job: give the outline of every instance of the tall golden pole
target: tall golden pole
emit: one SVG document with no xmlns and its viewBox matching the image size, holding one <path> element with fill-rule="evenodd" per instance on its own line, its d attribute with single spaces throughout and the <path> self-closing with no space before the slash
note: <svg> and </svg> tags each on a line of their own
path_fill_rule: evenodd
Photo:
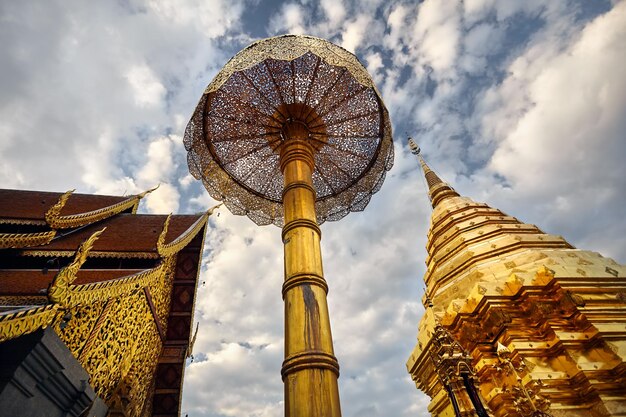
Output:
<svg viewBox="0 0 626 417">
<path fill-rule="evenodd" d="M 184 139 L 190 172 L 202 181 L 213 198 L 220 200 L 235 214 L 246 215 L 259 225 L 274 224 L 282 227 L 285 279 L 282 290 L 285 307 L 285 357 L 281 371 L 285 386 L 285 417 L 337 417 L 341 416 L 338 386 L 339 366 L 334 354 L 326 295 L 328 288 L 323 276 L 319 224 L 340 219 L 351 212 L 364 210 L 372 195 L 379 190 L 387 172 L 393 164 L 393 145 L 389 115 L 371 78 L 357 57 L 344 49 L 325 40 L 308 36 L 284 35 L 255 42 L 235 55 L 216 76 L 206 89 L 187 126 Z"/>
<path fill-rule="evenodd" d="M 285 392 L 285 416 L 290 417 L 337 417 L 341 416 L 338 388 L 339 365 L 334 355 L 329 316 L 326 298 L 328 287 L 324 279 L 320 246 L 321 232 L 316 220 L 315 203 L 315 192 L 312 181 L 312 173 L 314 169 L 314 150 L 308 139 L 309 133 L 305 124 L 291 121 L 283 130 L 285 141 L 280 154 L 280 167 L 284 177 L 283 201 L 284 211 L 284 225 L 282 232 L 284 247 L 285 280 L 282 291 L 285 307 L 285 359 L 281 370 Z"/>
</svg>

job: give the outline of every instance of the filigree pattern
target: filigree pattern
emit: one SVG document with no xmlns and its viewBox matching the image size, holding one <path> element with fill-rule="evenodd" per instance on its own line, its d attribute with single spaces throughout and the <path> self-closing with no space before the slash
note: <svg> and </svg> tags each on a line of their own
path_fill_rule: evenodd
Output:
<svg viewBox="0 0 626 417">
<path fill-rule="evenodd" d="M 138 359 L 137 353 L 141 344 L 146 343 L 156 347 L 157 351 L 160 351 L 160 340 L 143 292 L 137 292 L 131 295 L 114 300 L 115 305 L 109 311 L 103 324 L 94 336 L 98 342 L 92 344 L 90 350 L 80 355 L 83 359 L 82 364 L 91 377 L 90 382 L 94 389 L 105 401 L 110 398 L 122 378 L 126 376 L 134 361 Z M 145 334 L 142 340 L 138 336 L 144 333 L 145 326 L 153 329 L 151 333 Z M 150 340 L 151 334 L 155 340 Z"/>
<path fill-rule="evenodd" d="M 75 357 L 79 358 L 81 351 L 87 342 L 99 317 L 103 313 L 105 302 L 98 302 L 88 305 L 75 306 L 65 312 L 62 320 L 58 321 L 54 327 L 55 331 L 64 342 Z"/>
<path fill-rule="evenodd" d="M 373 194 L 380 189 L 386 173 L 393 165 L 393 146 L 389 116 L 379 93 L 364 67 L 353 54 L 322 39 L 305 36 L 286 35 L 256 42 L 233 57 L 206 89 L 186 129 L 185 140 L 190 171 L 196 178 L 201 179 L 212 197 L 223 201 L 233 214 L 246 215 L 258 224 L 275 224 L 281 227 L 283 220 L 282 196 L 283 177 L 279 167 L 279 153 L 283 139 L 282 130 L 286 124 L 295 120 L 307 125 L 311 145 L 316 150 L 313 183 L 317 193 L 316 210 L 318 223 L 340 219 L 350 212 L 363 210 Z"/>
<path fill-rule="evenodd" d="M 151 380 L 157 365 L 161 349 L 161 342 L 155 329 L 154 326 L 145 326 L 143 332 L 137 339 L 133 356 L 133 362 L 124 380 L 130 388 L 129 394 L 130 406 L 129 415 L 134 416 L 139 416 L 150 392 L 151 386 Z"/>
<path fill-rule="evenodd" d="M 154 281 L 149 287 L 151 297 L 158 317 L 162 325 L 166 327 L 167 319 L 169 314 L 171 299 L 170 295 L 171 293 L 174 276 L 175 262 L 175 257 L 167 259 L 164 263 L 163 269 L 159 275 L 159 279 Z"/>
</svg>

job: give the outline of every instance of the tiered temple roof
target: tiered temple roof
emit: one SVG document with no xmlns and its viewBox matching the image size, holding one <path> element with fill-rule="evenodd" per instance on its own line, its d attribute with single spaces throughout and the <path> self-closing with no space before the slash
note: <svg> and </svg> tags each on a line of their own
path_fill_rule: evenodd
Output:
<svg viewBox="0 0 626 417">
<path fill-rule="evenodd" d="M 148 192 L 128 197 L 8 190 L 0 190 L 0 343 L 15 340 L 47 327 L 52 327 L 89 376 L 89 384 L 109 408 L 109 415 L 179 416 L 184 365 L 193 345 L 193 311 L 203 243 L 210 211 L 196 215 L 145 215 L 136 213 L 141 198 Z"/>
</svg>

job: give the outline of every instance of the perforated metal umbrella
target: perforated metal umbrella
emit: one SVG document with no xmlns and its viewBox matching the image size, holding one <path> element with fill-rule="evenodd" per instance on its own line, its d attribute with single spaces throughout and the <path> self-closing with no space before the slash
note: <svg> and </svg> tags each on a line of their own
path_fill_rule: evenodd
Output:
<svg viewBox="0 0 626 417">
<path fill-rule="evenodd" d="M 229 61 L 206 89 L 185 131 L 185 143 L 190 171 L 197 179 L 201 179 L 212 197 L 223 202 L 235 214 L 246 215 L 259 225 L 273 223 L 279 226 L 283 224 L 282 192 L 283 179 L 279 164 L 280 149 L 284 142 L 283 129 L 288 122 L 299 121 L 309 128 L 311 145 L 316 149 L 313 182 L 316 194 L 317 221 L 338 220 L 351 211 L 362 211 L 368 203 L 372 194 L 378 191 L 393 162 L 393 149 L 389 116 L 378 91 L 363 66 L 353 54 L 325 40 L 307 36 L 286 35 L 256 42 L 240 52 Z"/>
</svg>

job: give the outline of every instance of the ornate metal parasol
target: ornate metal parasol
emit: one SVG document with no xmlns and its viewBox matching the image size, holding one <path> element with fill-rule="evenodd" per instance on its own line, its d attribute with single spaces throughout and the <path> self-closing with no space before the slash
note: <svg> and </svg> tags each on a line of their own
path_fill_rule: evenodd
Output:
<svg viewBox="0 0 626 417">
<path fill-rule="evenodd" d="M 259 41 L 244 49 L 229 61 L 206 89 L 186 129 L 185 142 L 191 174 L 202 181 L 213 198 L 222 200 L 234 214 L 246 214 L 259 225 L 273 223 L 281 227 L 285 253 L 285 279 L 282 290 L 285 306 L 285 358 L 281 372 L 285 385 L 285 416 L 290 417 L 337 417 L 341 415 L 337 382 L 340 367 L 334 355 L 326 296 L 328 289 L 323 273 L 320 246 L 321 232 L 318 225 L 326 220 L 338 220 L 351 211 L 363 210 L 371 197 L 380 187 L 393 162 L 393 149 L 389 117 L 378 92 L 366 71 L 353 54 L 324 40 L 312 37 L 287 35 Z"/>
<path fill-rule="evenodd" d="M 309 127 L 311 145 L 316 149 L 313 182 L 317 195 L 315 205 L 318 223 L 342 219 L 349 211 L 363 211 L 371 195 L 379 190 L 386 173 L 393 165 L 393 149 L 389 116 L 377 90 L 367 72 L 355 56 L 342 48 L 322 39 L 305 36 L 287 35 L 258 41 L 241 51 L 229 61 L 205 90 L 185 131 L 185 143 L 190 171 L 196 179 L 201 179 L 212 197 L 223 202 L 235 214 L 246 215 L 259 225 L 273 223 L 279 226 L 283 224 L 282 192 L 283 178 L 279 163 L 280 150 L 284 142 L 283 128 L 290 121 L 300 121 Z"/>
</svg>

